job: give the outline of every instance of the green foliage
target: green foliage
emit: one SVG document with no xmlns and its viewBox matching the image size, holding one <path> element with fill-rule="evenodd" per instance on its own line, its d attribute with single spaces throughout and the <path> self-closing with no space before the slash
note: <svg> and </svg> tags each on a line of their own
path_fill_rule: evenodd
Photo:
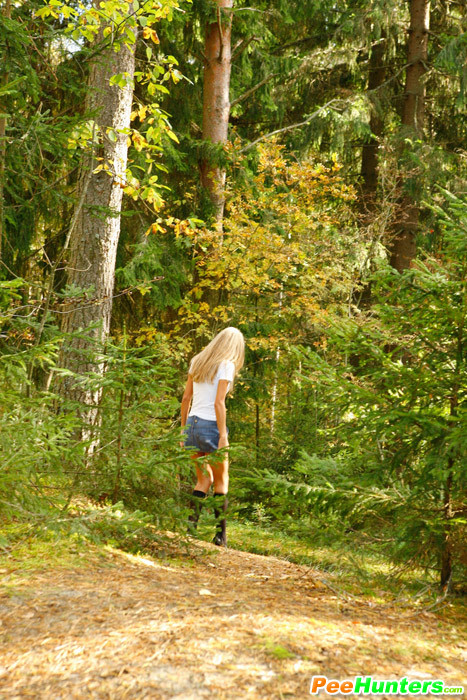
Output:
<svg viewBox="0 0 467 700">
<path fill-rule="evenodd" d="M 167 524 L 167 518 L 176 522 L 178 509 L 184 507 L 183 496 L 179 491 L 180 481 L 186 480 L 188 459 L 185 453 L 178 448 L 179 434 L 177 423 L 179 406 L 174 387 L 175 367 L 155 340 L 151 346 L 128 347 L 125 336 L 119 345 L 108 345 L 106 354 L 107 370 L 102 382 L 104 387 L 104 396 L 101 406 L 102 425 L 99 432 L 100 442 L 99 452 L 92 461 L 96 476 L 96 486 L 101 491 L 98 495 L 114 501 L 122 499 L 126 505 L 146 511 Z"/>
<path fill-rule="evenodd" d="M 185 256 L 187 248 L 183 239 L 168 235 L 164 236 L 148 233 L 144 238 L 143 242 L 131 245 L 127 242 L 127 249 L 131 246 L 131 257 L 125 265 L 116 269 L 116 280 L 122 288 L 135 288 L 135 294 L 132 295 L 131 300 L 124 298 L 117 302 L 116 313 L 121 312 L 123 306 L 130 304 L 134 307 L 135 303 L 140 303 L 144 309 L 143 315 L 147 325 L 154 321 L 157 325 L 161 315 L 169 308 L 177 309 L 182 302 L 182 291 L 185 286 L 189 269 Z M 133 331 L 141 328 L 141 317 L 136 318 L 136 324 L 131 323 L 131 316 L 128 323 Z M 130 223 L 125 229 L 125 238 L 130 235 Z"/>
<path fill-rule="evenodd" d="M 436 60 L 436 67 L 445 70 L 454 75 L 458 75 L 459 79 L 459 92 L 456 101 L 457 107 L 461 110 L 466 107 L 467 81 L 467 76 L 465 67 L 467 59 L 467 33 L 462 33 L 459 35 L 448 39 L 446 44 L 439 54 Z"/>
<path fill-rule="evenodd" d="M 54 407 L 55 396 L 48 391 L 34 392 L 28 372 L 31 361 L 38 361 L 49 367 L 56 362 L 58 342 L 46 342 L 39 346 L 31 346 L 30 342 L 22 340 L 22 349 L 14 348 L 18 338 L 10 324 L 7 336 L 10 346 L 4 341 L 0 358 L 1 407 L 0 416 L 0 473 L 1 493 L 0 512 L 2 516 L 36 523 L 56 513 L 65 506 L 73 474 L 84 459 L 84 446 L 72 438 L 77 426 L 77 417 L 73 414 L 56 414 Z"/>
<path fill-rule="evenodd" d="M 178 409 L 174 386 L 174 369 L 162 348 L 153 342 L 152 346 L 128 348 L 126 337 L 118 344 L 94 348 L 108 367 L 105 376 L 88 374 L 74 375 L 74 380 L 84 386 L 103 387 L 103 397 L 98 424 L 94 433 L 83 441 L 80 436 L 83 426 L 87 427 L 86 410 L 50 391 L 35 389 L 30 377 L 31 363 L 37 368 L 40 360 L 44 372 L 63 377 L 64 373 L 57 365 L 59 348 L 65 338 L 57 331 L 37 345 L 23 338 L 21 350 L 14 345 L 18 342 L 11 319 L 0 359 L 1 410 L 0 415 L 0 515 L 38 526 L 45 521 L 66 527 L 67 513 L 81 493 L 96 501 L 109 504 L 121 501 L 141 519 L 176 530 L 184 520 L 187 506 L 184 485 L 188 482 L 191 466 L 189 457 L 179 447 L 179 431 L 176 420 Z M 101 532 L 114 528 L 114 512 L 110 507 L 108 519 L 101 513 Z M 90 460 L 86 448 L 99 436 L 100 448 Z M 118 521 L 121 541 L 123 523 Z M 88 528 L 83 520 L 83 532 Z M 135 530 L 130 522 L 129 532 Z"/>
<path fill-rule="evenodd" d="M 204 25 L 215 18 L 213 1 L 199 0 L 176 11 L 176 2 L 132 4 L 119 0 L 81 8 L 73 1 L 12 3 L 12 18 L 1 16 L 1 112 L 7 115 L 1 276 L 0 289 L 0 461 L 1 513 L 19 524 L 61 528 L 71 522 L 76 534 L 136 546 L 149 523 L 176 529 L 184 522 L 191 471 L 189 460 L 178 450 L 177 403 L 190 354 L 216 330 L 231 323 L 241 327 L 247 339 L 247 360 L 228 407 L 231 441 L 244 449 L 232 452 L 232 483 L 239 515 L 283 534 L 281 554 L 295 548 L 289 533 L 314 543 L 354 537 L 366 547 L 387 548 L 393 558 L 436 566 L 449 545 L 458 568 L 465 527 L 465 311 L 466 207 L 464 199 L 432 191 L 435 182 L 456 192 L 465 188 L 465 122 L 460 115 L 465 101 L 465 22 L 459 5 L 432 6 L 425 140 L 408 143 L 400 158 L 400 118 L 406 58 L 407 4 L 374 0 L 310 1 L 236 2 L 233 13 L 230 142 L 224 149 L 201 140 Z M 75 206 L 76 172 L 93 136 L 94 115 L 83 113 L 88 67 L 102 49 L 134 41 L 135 25 L 137 67 L 124 201 L 111 341 L 106 348 L 95 348 L 107 365 L 106 376 L 81 374 L 82 386 L 104 387 L 99 421 L 85 443 L 77 439 L 84 410 L 53 393 L 63 339 L 56 327 L 63 299 L 79 300 L 83 291 L 66 286 L 59 255 Z M 373 278 L 374 306 L 361 313 L 351 305 L 363 270 L 384 266 L 387 225 L 403 180 L 408 195 L 420 204 L 419 261 L 401 277 L 383 267 Z M 359 189 L 362 144 L 369 142 L 371 110 L 380 116 L 379 203 L 369 226 L 363 225 L 354 201 Z M 228 168 L 223 241 L 203 224 L 210 212 L 199 184 L 199 161 L 205 157 Z M 371 49 L 384 39 L 384 84 L 367 94 Z M 239 528 L 235 546 L 260 547 Z M 313 563 L 328 566 L 327 553 L 313 553 Z M 85 451 L 97 436 L 101 446 L 91 458 Z M 57 273 L 49 295 L 49 270 L 57 260 Z M 77 505 L 82 492 L 100 505 Z M 130 77 L 120 73 L 111 81 L 122 88 Z M 99 161 L 97 168 L 112 174 L 110 165 Z M 109 129 L 98 138 L 116 139 Z"/>
<path fill-rule="evenodd" d="M 322 518 L 337 516 L 348 527 L 389 534 L 393 555 L 402 558 L 414 557 L 428 566 L 439 566 L 447 548 L 459 566 L 463 555 L 462 544 L 466 535 L 465 486 L 467 475 L 467 425 L 466 398 L 467 376 L 467 289 L 466 200 L 446 193 L 446 206 L 434 206 L 443 235 L 443 248 L 439 256 L 424 257 L 402 275 L 384 267 L 375 277 L 375 302 L 371 313 L 344 320 L 335 320 L 326 333 L 328 343 L 326 353 L 302 350 L 302 382 L 321 387 L 332 413 L 319 431 L 328 445 L 325 457 L 303 454 L 290 472 L 279 477 L 272 472 L 262 473 L 263 485 L 270 490 L 273 507 L 286 510 L 293 501 L 292 516 L 302 516 L 305 511 Z"/>
<path fill-rule="evenodd" d="M 63 225 L 62 217 L 70 202 L 69 178 L 78 164 L 68 149 L 67 137 L 82 118 L 80 104 L 83 98 L 81 54 L 70 56 L 56 37 L 56 30 L 53 25 L 34 16 L 33 10 L 43 3 L 33 2 L 27 5 L 13 6 L 10 20 L 0 13 L 0 21 L 2 25 L 0 48 L 6 85 L 1 98 L 1 111 L 6 113 L 6 133 L 7 145 L 5 158 L 4 191 L 4 229 L 2 245 L 2 277 L 11 277 L 14 273 L 22 275 L 27 269 L 31 247 L 38 244 L 36 236 L 39 227 L 43 236 L 39 248 L 52 229 L 54 243 Z M 53 242 L 47 253 L 53 255 L 54 246 Z M 39 255 L 39 268 L 43 262 Z"/>
</svg>

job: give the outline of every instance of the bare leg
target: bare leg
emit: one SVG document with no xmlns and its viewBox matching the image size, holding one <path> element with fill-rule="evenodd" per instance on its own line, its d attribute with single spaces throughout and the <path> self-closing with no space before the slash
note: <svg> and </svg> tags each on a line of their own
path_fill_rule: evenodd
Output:
<svg viewBox="0 0 467 700">
<path fill-rule="evenodd" d="M 214 492 L 221 494 L 227 494 L 229 485 L 229 472 L 228 474 L 229 466 L 228 457 L 226 456 L 222 462 L 216 462 L 213 460 L 211 464 L 211 469 L 213 477 L 214 487 Z"/>
<path fill-rule="evenodd" d="M 207 493 L 214 480 L 212 469 L 210 465 L 206 463 L 200 465 L 197 461 L 196 466 L 197 481 L 194 489 L 202 492 Z M 197 460 L 201 457 L 205 456 L 207 454 L 202 452 L 198 452 L 193 455 L 193 459 Z"/>
</svg>

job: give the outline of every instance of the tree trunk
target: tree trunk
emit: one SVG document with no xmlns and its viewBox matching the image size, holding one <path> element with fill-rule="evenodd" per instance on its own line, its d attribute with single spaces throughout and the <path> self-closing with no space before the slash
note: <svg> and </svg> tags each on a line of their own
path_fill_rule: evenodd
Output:
<svg viewBox="0 0 467 700">
<path fill-rule="evenodd" d="M 450 585 L 452 574 L 453 546 L 452 533 L 453 503 L 452 505 L 453 487 L 454 461 L 452 455 L 448 459 L 448 467 L 444 491 L 443 515 L 444 525 L 443 540 L 441 554 L 441 560 L 440 583 L 442 587 Z M 454 418 L 458 415 L 459 399 L 459 392 L 461 385 L 461 371 L 465 351 L 464 342 L 464 320 L 462 320 L 457 330 L 456 362 L 454 379 L 450 401 L 450 416 Z"/>
<path fill-rule="evenodd" d="M 387 70 L 385 63 L 387 40 L 384 32 L 381 39 L 371 50 L 369 61 L 368 84 L 367 88 L 371 105 L 370 125 L 371 135 L 369 140 L 362 146 L 361 172 L 362 182 L 360 190 L 359 202 L 363 225 L 368 227 L 372 240 L 369 245 L 368 258 L 371 264 L 375 242 L 375 234 L 378 240 L 382 233 L 376 231 L 372 225 L 374 221 L 377 208 L 377 193 L 379 174 L 379 157 L 380 139 L 383 133 L 383 121 L 378 103 L 381 95 L 375 95 L 375 91 L 382 86 L 386 79 Z M 352 302 L 360 308 L 368 308 L 371 304 L 371 282 L 364 280 L 362 286 L 352 293 Z M 359 284 L 365 276 L 365 268 L 362 268 Z M 353 362 L 352 356 L 349 361 Z"/>
<path fill-rule="evenodd" d="M 2 259 L 4 231 L 4 190 L 5 174 L 6 152 L 6 124 L 7 120 L 6 113 L 6 107 L 2 100 L 0 102 L 0 260 Z M 3 16 L 7 19 L 11 19 L 11 0 L 6 0 L 5 5 L 2 10 Z M 2 77 L 1 82 L 1 86 L 8 84 L 8 73 L 5 72 Z"/>
<path fill-rule="evenodd" d="M 407 65 L 402 120 L 403 130 L 409 137 L 419 139 L 423 138 L 425 111 L 425 86 L 423 77 L 427 69 L 427 54 L 430 14 L 430 0 L 410 0 L 410 23 L 408 45 Z M 416 254 L 416 242 L 415 238 L 419 220 L 419 208 L 410 196 L 404 195 L 401 199 L 398 211 L 397 231 L 391 243 L 390 250 L 390 262 L 395 269 L 401 272 L 409 267 Z"/>
<path fill-rule="evenodd" d="M 92 114 L 95 121 L 94 153 L 84 157 L 81 167 L 78 188 L 76 222 L 71 235 L 67 275 L 68 284 L 83 290 L 79 298 L 64 308 L 62 330 L 68 334 L 83 330 L 81 337 L 70 338 L 62 354 L 62 367 L 81 373 L 96 372 L 103 375 L 104 368 L 97 352 L 97 344 L 102 345 L 108 337 L 110 324 L 116 255 L 120 231 L 120 217 L 127 158 L 127 135 L 118 131 L 129 128 L 133 93 L 133 81 L 135 61 L 133 49 L 122 41 L 120 50 L 116 53 L 111 46 L 93 60 L 90 71 L 86 110 Z M 62 392 L 68 397 L 80 401 L 88 408 L 86 422 L 92 425 L 96 420 L 101 390 L 79 387 L 71 376 L 63 383 Z M 125 87 L 109 86 L 109 78 L 120 73 L 126 74 L 128 79 Z M 107 164 L 110 172 L 94 172 L 98 164 Z M 98 39 L 102 39 L 102 27 Z"/>
<path fill-rule="evenodd" d="M 378 161 L 379 141 L 383 131 L 383 120 L 377 105 L 378 97 L 373 94 L 385 81 L 387 71 L 385 63 L 386 46 L 387 42 L 384 35 L 379 42 L 372 49 L 369 61 L 368 86 L 369 97 L 371 104 L 370 129 L 372 134 L 368 142 L 363 144 L 362 151 L 361 172 L 362 182 L 360 202 L 362 211 L 369 214 L 374 210 L 376 194 L 378 183 Z"/>
<path fill-rule="evenodd" d="M 207 23 L 205 37 L 204 74 L 203 89 L 203 116 L 202 139 L 216 144 L 223 144 L 227 142 L 230 105 L 229 94 L 231 66 L 231 32 L 233 0 L 216 0 L 216 22 Z M 225 169 L 208 157 L 204 157 L 201 163 L 201 184 L 206 189 L 213 207 L 216 226 L 221 234 L 225 199 L 224 191 L 226 174 Z"/>
<path fill-rule="evenodd" d="M 256 397 L 255 402 L 255 456 L 256 466 L 259 462 L 260 450 L 260 408 L 259 401 Z"/>
<path fill-rule="evenodd" d="M 444 487 L 443 517 L 444 523 L 443 541 L 441 553 L 440 582 L 441 587 L 449 586 L 452 575 L 452 545 L 451 522 L 453 517 L 452 506 L 452 493 L 453 467 L 454 463 L 452 458 L 448 459 L 448 475 Z"/>
</svg>

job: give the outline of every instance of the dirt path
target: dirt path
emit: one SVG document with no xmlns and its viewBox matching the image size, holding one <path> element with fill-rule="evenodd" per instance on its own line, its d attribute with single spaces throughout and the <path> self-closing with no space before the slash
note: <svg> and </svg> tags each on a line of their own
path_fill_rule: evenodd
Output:
<svg viewBox="0 0 467 700">
<path fill-rule="evenodd" d="M 80 568 L 34 573 L 3 592 L 0 601 L 1 636 L 0 673 L 0 698 L 45 698 L 52 700 L 79 698 L 147 698 L 156 699 L 307 698 L 311 676 L 320 674 L 339 679 L 362 674 L 382 678 L 439 678 L 450 684 L 467 686 L 467 642 L 464 623 L 451 619 L 448 607 L 441 613 L 419 613 L 390 606 L 374 606 L 367 600 L 347 602 L 316 579 L 320 575 L 285 561 L 206 545 L 211 553 L 189 565 L 167 565 L 155 560 L 110 551 L 103 556 L 91 551 Z"/>
</svg>

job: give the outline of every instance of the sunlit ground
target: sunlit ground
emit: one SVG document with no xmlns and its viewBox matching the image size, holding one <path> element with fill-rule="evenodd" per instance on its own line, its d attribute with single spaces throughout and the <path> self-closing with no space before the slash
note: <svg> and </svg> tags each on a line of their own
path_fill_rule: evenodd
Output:
<svg viewBox="0 0 467 700">
<path fill-rule="evenodd" d="M 341 547 L 314 548 L 311 544 L 253 524 L 229 523 L 230 546 L 275 555 L 267 558 L 236 549 L 218 548 L 199 540 L 191 540 L 189 557 L 184 543 L 173 538 L 172 550 L 161 558 L 155 552 L 128 553 L 115 546 L 92 544 L 79 537 L 57 536 L 48 541 L 30 536 L 2 558 L 1 615 L 0 696 L 46 698 L 216 698 L 307 698 L 311 676 L 320 674 L 339 679 L 371 674 L 376 678 L 444 679 L 446 683 L 467 685 L 467 617 L 462 599 L 439 599 L 439 592 L 419 579 L 421 572 L 405 572 L 406 582 L 392 583 L 389 563 L 358 555 L 359 570 L 352 567 L 351 551 Z M 213 523 L 208 514 L 200 523 L 200 536 L 213 537 Z M 322 561 L 322 568 L 303 564 Z"/>
</svg>

